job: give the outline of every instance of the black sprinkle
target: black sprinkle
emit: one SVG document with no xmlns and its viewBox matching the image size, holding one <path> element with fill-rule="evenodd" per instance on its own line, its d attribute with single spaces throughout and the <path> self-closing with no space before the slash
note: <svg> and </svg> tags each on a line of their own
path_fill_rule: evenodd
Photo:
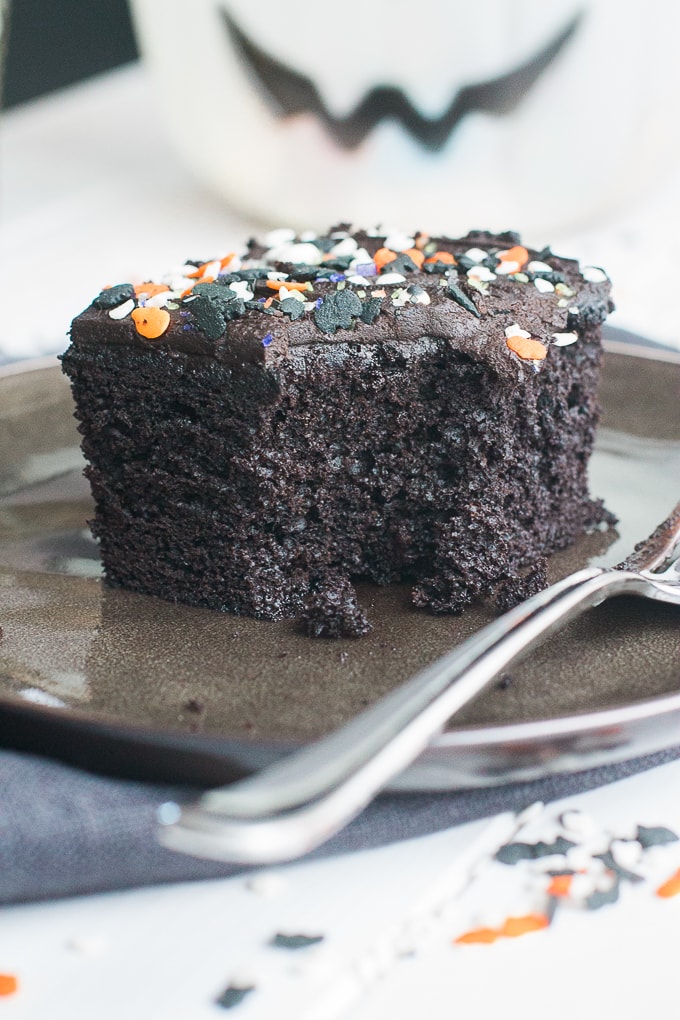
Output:
<svg viewBox="0 0 680 1020">
<path fill-rule="evenodd" d="M 466 272 L 470 269 L 478 264 L 475 260 L 463 254 L 459 254 L 454 256 L 458 267 L 463 271 Z"/>
<path fill-rule="evenodd" d="M 394 259 L 384 264 L 380 271 L 381 275 L 389 273 L 410 273 L 419 271 L 417 265 L 409 255 L 405 253 L 401 253 Z"/>
<path fill-rule="evenodd" d="M 134 286 L 126 283 L 113 286 L 104 290 L 96 297 L 92 303 L 94 307 L 105 310 L 111 309 L 117 307 L 135 296 Z"/>
<path fill-rule="evenodd" d="M 354 292 L 346 289 L 330 293 L 314 311 L 314 318 L 317 325 L 323 332 L 334 334 L 338 328 L 350 328 L 354 317 L 360 316 L 363 310 L 362 302 Z"/>
<path fill-rule="evenodd" d="M 215 1001 L 217 1005 L 224 1009 L 230 1009 L 240 1004 L 246 996 L 254 990 L 254 986 L 234 986 L 230 985 L 225 990 Z"/>
<path fill-rule="evenodd" d="M 567 284 L 567 279 L 564 273 L 552 270 L 551 272 L 543 272 L 536 275 L 545 280 L 546 280 L 554 285 L 559 284 Z"/>
<path fill-rule="evenodd" d="M 546 262 L 548 258 L 552 257 L 553 253 L 550 247 L 546 245 L 541 251 L 536 254 L 535 259 L 537 261 L 541 261 Z"/>
<path fill-rule="evenodd" d="M 378 315 L 382 305 L 381 298 L 371 297 L 363 302 L 362 311 L 360 315 L 360 319 L 367 324 L 372 324 Z"/>
<path fill-rule="evenodd" d="M 620 883 L 616 880 L 611 888 L 605 891 L 597 890 L 593 892 L 590 896 L 586 898 L 585 903 L 588 910 L 598 910 L 604 906 L 612 904 L 618 901 L 620 890 Z"/>
<path fill-rule="evenodd" d="M 218 340 L 226 330 L 227 319 L 220 305 L 206 296 L 200 296 L 191 301 L 190 310 L 197 324 L 208 340 Z"/>
<path fill-rule="evenodd" d="M 228 285 L 233 282 L 241 281 L 248 282 L 253 282 L 267 277 L 270 269 L 267 267 L 242 269 L 236 272 L 230 273 L 220 277 L 221 281 Z"/>
<path fill-rule="evenodd" d="M 287 934 L 277 933 L 271 940 L 270 945 L 281 948 L 295 950 L 305 948 L 323 941 L 324 935 Z"/>
<path fill-rule="evenodd" d="M 673 842 L 678 841 L 678 835 L 671 830 L 665 827 L 650 827 L 638 826 L 636 838 L 644 849 L 657 845 L 662 845 Z"/>
<path fill-rule="evenodd" d="M 228 303 L 237 299 L 237 293 L 224 283 L 210 282 L 212 283 L 199 283 L 194 286 L 191 293 L 196 296 L 201 296 L 210 298 L 220 302 L 226 302 Z"/>
<path fill-rule="evenodd" d="M 422 268 L 425 273 L 434 274 L 444 274 L 450 271 L 452 267 L 451 263 L 447 263 L 440 261 L 434 262 L 425 262 Z"/>
<path fill-rule="evenodd" d="M 618 864 L 609 850 L 601 854 L 594 855 L 595 858 L 602 860 L 606 868 L 612 871 L 621 879 L 635 883 L 643 881 L 643 877 L 638 874 L 630 871 Z"/>
<path fill-rule="evenodd" d="M 304 303 L 294 298 L 289 297 L 280 301 L 279 305 L 279 309 L 289 316 L 291 320 L 295 321 L 303 316 L 305 311 Z"/>
<path fill-rule="evenodd" d="M 466 310 L 480 319 L 480 313 L 469 297 L 450 279 L 447 282 L 447 292 L 450 297 Z"/>
<path fill-rule="evenodd" d="M 550 844 L 540 841 L 534 844 L 517 842 L 501 846 L 495 856 L 498 861 L 505 864 L 513 865 L 521 860 L 531 860 L 557 854 L 564 854 L 576 844 L 560 836 L 554 843 Z"/>
<path fill-rule="evenodd" d="M 500 677 L 497 685 L 499 688 L 504 690 L 509 688 L 513 682 L 513 676 L 507 673 L 503 673 Z"/>
</svg>

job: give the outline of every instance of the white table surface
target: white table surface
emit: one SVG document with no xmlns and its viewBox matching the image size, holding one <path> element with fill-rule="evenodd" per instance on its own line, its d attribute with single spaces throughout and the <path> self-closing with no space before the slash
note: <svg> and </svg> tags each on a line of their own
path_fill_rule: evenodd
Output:
<svg viewBox="0 0 680 1020">
<path fill-rule="evenodd" d="M 0 1000 L 0 1014 L 14 1020 L 197 1020 L 226 1014 L 214 1001 L 229 983 L 247 982 L 256 987 L 229 1016 L 305 1020 L 470 1016 L 628 1017 L 680 1013 L 676 958 L 680 921 L 680 897 L 661 899 L 654 890 L 680 867 L 680 841 L 644 852 L 641 882 L 625 885 L 619 902 L 596 911 L 564 907 L 547 929 L 482 945 L 453 944 L 464 931 L 541 909 L 540 883 L 530 868 L 502 866 L 489 857 L 518 828 L 515 817 L 505 815 L 381 849 L 266 870 L 260 886 L 242 877 L 4 908 L 0 923 L 0 974 L 18 975 L 19 991 Z M 228 250 L 254 228 L 196 187 L 165 142 L 144 70 L 132 67 L 13 111 L 4 117 L 0 171 L 3 316 L 0 355 L 14 359 L 61 351 L 70 319 L 107 281 L 153 275 L 188 256 Z M 596 224 L 588 235 L 534 240 L 605 266 L 613 277 L 618 308 L 611 322 L 680 349 L 675 279 L 680 218 L 676 181 L 668 181 L 612 223 Z M 666 826 L 680 833 L 680 763 L 675 763 L 539 810 L 525 838 L 552 840 L 559 814 L 567 808 L 587 812 L 598 840 L 631 836 L 637 825 Z M 320 944 L 294 951 L 267 945 L 276 932 L 324 935 Z M 140 120 L 144 123 L 144 158 L 136 142 Z"/>
</svg>

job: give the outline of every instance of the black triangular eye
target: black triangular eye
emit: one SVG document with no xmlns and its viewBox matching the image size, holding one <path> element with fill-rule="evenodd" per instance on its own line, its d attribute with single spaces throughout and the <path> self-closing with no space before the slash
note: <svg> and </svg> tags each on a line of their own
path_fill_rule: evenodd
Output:
<svg viewBox="0 0 680 1020">
<path fill-rule="evenodd" d="M 468 113 L 481 112 L 501 116 L 512 112 L 573 37 L 583 20 L 584 11 L 578 12 L 566 26 L 538 53 L 509 73 L 482 83 L 464 87 L 454 96 L 447 110 L 438 118 L 423 117 L 400 88 L 386 85 L 374 87 L 347 117 L 335 117 L 327 108 L 316 87 L 311 80 L 267 53 L 249 38 L 226 11 L 222 10 L 225 25 L 235 47 L 255 81 L 281 117 L 304 113 L 312 113 L 319 117 L 338 144 L 349 149 L 357 147 L 380 121 L 396 120 L 428 150 L 437 151 L 445 146 L 457 126 Z"/>
</svg>

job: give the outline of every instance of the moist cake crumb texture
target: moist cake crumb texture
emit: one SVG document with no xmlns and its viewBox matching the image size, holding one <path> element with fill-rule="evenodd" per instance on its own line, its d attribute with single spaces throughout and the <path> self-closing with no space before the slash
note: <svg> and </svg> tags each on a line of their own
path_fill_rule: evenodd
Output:
<svg viewBox="0 0 680 1020">
<path fill-rule="evenodd" d="M 72 324 L 71 343 L 61 360 L 72 385 L 96 511 L 91 529 L 98 536 L 107 583 L 177 601 L 272 620 L 299 617 L 310 636 L 359 636 L 371 628 L 352 587 L 356 579 L 411 582 L 414 605 L 435 612 L 459 612 L 472 603 L 492 597 L 505 609 L 546 584 L 545 557 L 612 516 L 587 491 L 587 468 L 599 415 L 597 392 L 601 359 L 601 324 L 612 306 L 605 272 L 552 254 L 525 249 L 516 234 L 472 233 L 461 239 L 355 232 L 343 224 L 322 236 L 276 230 L 238 254 L 184 264 L 158 282 L 123 283 L 104 289 Z"/>
</svg>

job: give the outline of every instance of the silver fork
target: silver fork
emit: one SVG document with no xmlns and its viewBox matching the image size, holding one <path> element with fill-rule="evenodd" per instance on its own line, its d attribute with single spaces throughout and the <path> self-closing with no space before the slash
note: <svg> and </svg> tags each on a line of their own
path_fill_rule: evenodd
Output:
<svg viewBox="0 0 680 1020">
<path fill-rule="evenodd" d="M 185 806 L 168 803 L 159 810 L 159 839 L 166 847 L 209 859 L 252 864 L 274 863 L 299 857 L 327 840 L 361 812 L 395 775 L 411 763 L 453 716 L 511 662 L 518 659 L 573 617 L 615 595 L 632 594 L 680 606 L 680 502 L 669 517 L 617 568 L 587 568 L 560 581 L 503 615 L 336 731 L 257 774 L 230 786 L 205 793 L 196 803 Z"/>
</svg>

